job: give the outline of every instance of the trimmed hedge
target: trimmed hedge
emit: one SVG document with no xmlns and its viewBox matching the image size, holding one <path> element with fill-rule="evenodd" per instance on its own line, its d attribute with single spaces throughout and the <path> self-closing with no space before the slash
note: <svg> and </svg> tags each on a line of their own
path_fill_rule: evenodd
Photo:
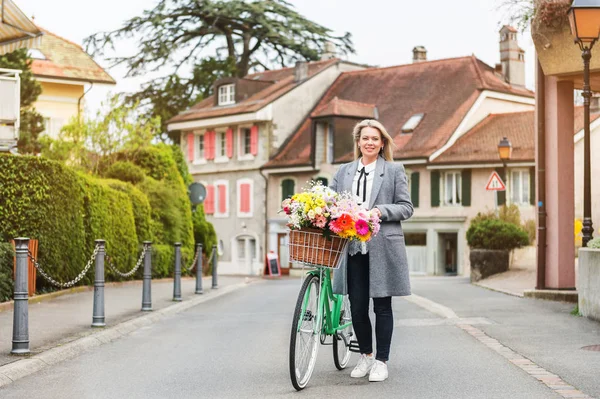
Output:
<svg viewBox="0 0 600 399">
<path fill-rule="evenodd" d="M 131 201 L 128 195 L 122 192 L 112 189 L 107 182 L 84 174 L 80 174 L 84 188 L 84 222 L 86 237 L 87 254 L 91 254 L 95 245 L 95 239 L 106 239 L 106 254 L 110 256 L 114 264 L 123 272 L 130 270 L 137 260 L 141 246 L 138 246 L 138 240 L 136 232 L 134 215 Z"/>
<path fill-rule="evenodd" d="M 13 298 L 13 290 L 14 286 L 13 281 L 13 272 L 14 252 L 11 244 L 0 242 L 0 302 L 8 301 Z"/>
<path fill-rule="evenodd" d="M 522 229 L 512 223 L 496 219 L 487 219 L 479 221 L 472 222 L 467 232 L 467 241 L 469 246 L 474 249 L 511 250 L 524 246 L 529 245 L 529 238 L 527 233 Z"/>
<path fill-rule="evenodd" d="M 84 198 L 81 180 L 75 172 L 59 163 L 41 158 L 29 156 L 16 156 L 8 154 L 0 154 L 0 221 L 0 241 L 7 242 L 16 237 L 31 237 L 39 240 L 38 260 L 51 272 L 54 278 L 64 281 L 74 278 L 81 270 L 91 253 L 86 238 L 84 226 Z M 37 285 L 42 289 L 48 286 L 38 273 Z M 83 283 L 90 283 L 91 278 Z"/>
<path fill-rule="evenodd" d="M 154 240 L 151 228 L 151 207 L 147 196 L 139 189 L 131 184 L 122 181 L 114 180 L 106 180 L 106 184 L 113 189 L 120 191 L 128 195 L 132 205 L 137 237 L 139 242 L 148 241 L 152 241 Z"/>
<path fill-rule="evenodd" d="M 152 278 L 158 278 L 173 277 L 174 273 L 174 263 L 175 257 L 173 245 L 162 244 L 152 245 L 152 263 L 153 267 L 152 272 Z M 182 246 L 181 250 L 182 262 L 182 275 L 190 275 L 186 272 L 186 268 L 190 267 L 195 253 L 189 249 Z"/>
<path fill-rule="evenodd" d="M 108 167 L 107 171 L 103 177 L 115 179 L 122 181 L 127 182 L 134 184 L 138 184 L 144 180 L 145 176 L 144 170 L 138 166 L 130 162 L 124 161 L 118 161 Z"/>
</svg>

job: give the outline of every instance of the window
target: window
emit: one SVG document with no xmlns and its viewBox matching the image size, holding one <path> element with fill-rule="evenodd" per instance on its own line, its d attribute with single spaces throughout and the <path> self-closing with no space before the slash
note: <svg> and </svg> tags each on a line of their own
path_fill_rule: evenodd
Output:
<svg viewBox="0 0 600 399">
<path fill-rule="evenodd" d="M 229 185 L 228 181 L 221 180 L 216 182 L 215 183 L 215 204 L 216 208 L 214 214 L 215 212 L 215 217 L 229 217 L 229 206 L 228 189 Z"/>
<path fill-rule="evenodd" d="M 238 259 L 243 260 L 246 258 L 246 239 L 242 238 L 241 238 L 237 240 L 237 251 Z"/>
<path fill-rule="evenodd" d="M 326 153 L 326 162 L 329 163 L 333 163 L 334 157 L 334 142 L 333 131 L 331 128 L 327 128 L 327 132 Z"/>
<path fill-rule="evenodd" d="M 237 183 L 237 194 L 238 204 L 237 202 L 238 216 L 241 217 L 253 217 L 253 180 L 249 179 L 240 179 Z"/>
<path fill-rule="evenodd" d="M 510 187 L 509 185 L 511 203 L 519 205 L 525 205 L 530 203 L 530 175 L 528 170 L 515 170 L 511 172 Z"/>
<path fill-rule="evenodd" d="M 402 133 L 412 133 L 416 128 L 419 124 L 423 118 L 424 114 L 423 113 L 419 113 L 414 115 L 409 118 L 407 122 L 403 125 L 402 129 Z"/>
<path fill-rule="evenodd" d="M 314 179 L 316 183 L 317 182 L 322 182 L 320 183 L 324 186 L 328 186 L 328 179 L 324 177 L 318 177 Z"/>
<path fill-rule="evenodd" d="M 218 152 L 218 156 L 221 157 L 226 157 L 226 147 L 227 149 L 226 133 L 224 132 L 219 132 L 218 135 L 219 148 Z"/>
<path fill-rule="evenodd" d="M 205 142 L 204 135 L 196 135 L 196 150 L 195 154 L 196 160 L 204 160 L 205 158 Z"/>
<path fill-rule="evenodd" d="M 284 179 L 281 183 L 281 187 L 282 195 L 281 197 L 282 201 L 293 196 L 295 192 L 295 181 L 292 179 Z"/>
<path fill-rule="evenodd" d="M 223 85 L 219 87 L 218 92 L 219 97 L 218 98 L 218 104 L 221 105 L 225 105 L 234 104 L 235 102 L 235 85 L 233 84 L 226 84 L 228 85 Z"/>
<path fill-rule="evenodd" d="M 252 136 L 251 129 L 249 128 L 242 128 L 240 131 L 240 151 L 241 155 L 251 155 L 251 140 Z"/>
<path fill-rule="evenodd" d="M 456 205 L 460 205 L 461 203 L 462 183 L 461 172 L 447 172 L 442 175 L 443 182 L 442 183 L 443 191 L 442 196 L 444 205 L 448 205 L 451 206 Z"/>
</svg>

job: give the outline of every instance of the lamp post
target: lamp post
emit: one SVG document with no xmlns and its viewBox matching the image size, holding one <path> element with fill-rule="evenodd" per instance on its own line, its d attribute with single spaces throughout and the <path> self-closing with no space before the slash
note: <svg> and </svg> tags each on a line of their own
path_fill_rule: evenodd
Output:
<svg viewBox="0 0 600 399">
<path fill-rule="evenodd" d="M 584 99 L 584 215 L 582 233 L 582 246 L 586 247 L 588 242 L 592 239 L 593 230 L 591 215 L 591 179 L 590 160 L 591 156 L 590 151 L 590 100 L 591 96 L 590 81 L 590 68 L 591 50 L 600 33 L 600 0 L 574 0 L 569 11 L 569 17 L 571 32 L 580 48 L 582 52 L 582 56 L 584 64 L 583 89 L 582 95 Z"/>
<path fill-rule="evenodd" d="M 501 160 L 503 164 L 503 173 L 505 182 L 505 186 L 508 187 L 507 162 L 511 158 L 512 152 L 512 147 L 511 143 L 506 137 L 502 137 L 504 138 L 499 142 L 498 147 L 498 153 Z"/>
</svg>

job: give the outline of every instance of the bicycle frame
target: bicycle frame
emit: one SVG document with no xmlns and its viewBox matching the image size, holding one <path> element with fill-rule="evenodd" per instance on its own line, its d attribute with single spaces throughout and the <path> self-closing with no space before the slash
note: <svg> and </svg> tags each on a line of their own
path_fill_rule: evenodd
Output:
<svg viewBox="0 0 600 399">
<path fill-rule="evenodd" d="M 352 324 L 351 322 L 339 325 L 342 302 L 342 295 L 334 294 L 331 281 L 331 269 L 319 267 L 315 270 L 309 271 L 307 275 L 314 275 L 320 278 L 320 288 L 318 299 L 318 305 L 317 320 L 314 333 L 322 333 L 328 335 L 333 335 L 339 330 L 345 329 Z M 303 302 L 301 315 L 306 309 L 311 287 L 309 286 Z M 331 300 L 333 303 L 333 308 L 330 304 Z M 322 322 L 324 316 L 326 322 Z M 318 330 L 322 328 L 322 332 Z"/>
</svg>

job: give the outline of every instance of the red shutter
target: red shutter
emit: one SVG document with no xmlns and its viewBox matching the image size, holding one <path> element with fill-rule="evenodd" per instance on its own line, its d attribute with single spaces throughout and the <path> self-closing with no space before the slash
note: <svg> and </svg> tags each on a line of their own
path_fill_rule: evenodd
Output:
<svg viewBox="0 0 600 399">
<path fill-rule="evenodd" d="M 217 186 L 218 188 L 218 197 L 219 203 L 218 205 L 219 213 L 223 214 L 227 212 L 227 195 L 226 186 L 222 184 Z"/>
<path fill-rule="evenodd" d="M 251 128 L 251 154 L 255 156 L 257 155 L 258 151 L 258 126 L 254 125 Z"/>
<path fill-rule="evenodd" d="M 213 160 L 215 157 L 215 132 L 213 131 L 206 131 L 205 135 L 206 141 L 206 150 L 207 154 L 206 159 L 209 160 Z"/>
<path fill-rule="evenodd" d="M 188 155 L 188 159 L 190 162 L 194 161 L 194 135 L 193 133 L 189 133 L 187 136 Z"/>
<path fill-rule="evenodd" d="M 233 157 L 233 129 L 229 128 L 228 128 L 226 132 L 226 144 L 227 148 L 226 149 L 228 159 Z"/>
<path fill-rule="evenodd" d="M 206 214 L 214 214 L 214 194 L 215 194 L 213 185 L 207 185 L 207 195 L 204 204 L 204 210 Z"/>
<path fill-rule="evenodd" d="M 251 211 L 250 208 L 250 191 L 251 187 L 249 183 L 242 183 L 240 186 L 240 213 L 248 213 Z"/>
</svg>

